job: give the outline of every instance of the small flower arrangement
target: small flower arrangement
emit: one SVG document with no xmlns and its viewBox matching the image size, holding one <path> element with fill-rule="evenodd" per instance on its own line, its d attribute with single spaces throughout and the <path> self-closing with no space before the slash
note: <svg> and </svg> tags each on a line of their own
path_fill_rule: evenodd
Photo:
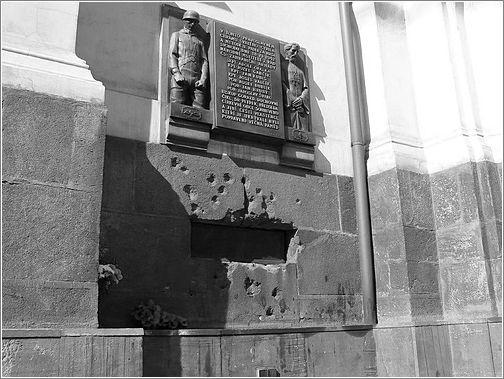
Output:
<svg viewBox="0 0 504 379">
<path fill-rule="evenodd" d="M 142 304 L 138 305 L 132 313 L 132 316 L 138 321 L 139 321 L 144 329 L 178 329 L 187 327 L 187 320 L 184 318 L 179 316 L 162 310 L 161 306 L 157 305 L 152 299 L 148 299 L 147 305 Z"/>
<path fill-rule="evenodd" d="M 118 284 L 123 277 L 120 269 L 116 265 L 112 264 L 99 264 L 98 271 L 98 277 L 99 281 L 101 280 L 104 284 L 106 289 L 108 289 L 112 283 Z"/>
</svg>

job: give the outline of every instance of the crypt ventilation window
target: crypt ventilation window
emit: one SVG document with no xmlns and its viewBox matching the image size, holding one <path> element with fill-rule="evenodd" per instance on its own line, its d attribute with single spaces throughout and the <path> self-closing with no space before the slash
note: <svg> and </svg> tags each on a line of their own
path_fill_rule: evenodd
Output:
<svg viewBox="0 0 504 379">
<path fill-rule="evenodd" d="M 211 258 L 220 259 L 224 258 L 230 261 L 250 263 L 271 264 L 285 263 L 290 239 L 295 234 L 295 229 L 285 230 L 278 230 L 251 228 L 236 227 L 232 226 L 200 223 L 192 223 L 191 232 L 191 256 L 195 258 Z"/>
<path fill-rule="evenodd" d="M 280 374 L 278 370 L 274 368 L 269 368 L 264 369 L 258 369 L 257 372 L 257 377 L 280 377 Z"/>
</svg>

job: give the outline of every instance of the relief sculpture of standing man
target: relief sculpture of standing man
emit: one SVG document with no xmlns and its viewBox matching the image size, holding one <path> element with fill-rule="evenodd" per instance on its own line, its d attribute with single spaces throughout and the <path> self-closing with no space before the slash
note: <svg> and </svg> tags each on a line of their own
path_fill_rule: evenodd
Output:
<svg viewBox="0 0 504 379">
<path fill-rule="evenodd" d="M 284 94 L 284 104 L 286 121 L 289 127 L 300 130 L 308 131 L 308 116 L 310 113 L 309 108 L 308 87 L 304 72 L 299 67 L 298 59 L 298 54 L 300 47 L 298 43 L 289 43 L 284 46 L 285 57 L 288 61 L 286 69 L 282 72 L 283 78 L 282 78 Z"/>
<path fill-rule="evenodd" d="M 209 68 L 208 60 L 203 41 L 196 34 L 195 28 L 199 23 L 199 14 L 195 11 L 189 10 L 184 13 L 183 18 L 184 25 L 183 29 L 173 33 L 170 39 L 169 56 L 169 68 L 172 75 L 170 89 L 170 102 L 178 103 L 192 106 L 198 108 L 203 108 L 207 109 L 206 88 L 208 78 Z"/>
</svg>

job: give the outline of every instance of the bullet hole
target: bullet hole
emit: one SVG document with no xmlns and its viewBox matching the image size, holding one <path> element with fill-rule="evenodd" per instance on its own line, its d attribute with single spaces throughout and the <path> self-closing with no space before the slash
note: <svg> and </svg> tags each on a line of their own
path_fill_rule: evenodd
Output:
<svg viewBox="0 0 504 379">
<path fill-rule="evenodd" d="M 173 158 L 171 158 L 171 167 L 177 167 L 180 163 L 180 162 L 179 158 L 175 157 Z"/>
<path fill-rule="evenodd" d="M 191 188 L 191 185 L 187 184 L 183 187 L 183 191 L 188 194 L 190 194 L 191 190 L 192 186 Z"/>
<path fill-rule="evenodd" d="M 232 179 L 230 174 L 228 173 L 224 173 L 223 176 L 224 181 L 226 182 L 230 182 Z"/>
<path fill-rule="evenodd" d="M 266 310 L 266 316 L 270 316 L 273 315 L 273 310 L 271 306 L 269 306 Z"/>
<path fill-rule="evenodd" d="M 276 198 L 273 192 L 271 192 L 270 195 L 270 197 L 269 197 L 271 201 L 277 200 L 276 199 Z"/>
<path fill-rule="evenodd" d="M 246 292 L 249 297 L 253 297 L 257 295 L 261 292 L 261 283 L 249 278 L 250 277 L 246 277 L 244 281 L 244 284 Z"/>
<path fill-rule="evenodd" d="M 241 180 L 242 184 L 245 184 L 246 183 L 246 179 L 244 175 Z"/>
<path fill-rule="evenodd" d="M 206 179 L 211 186 L 215 185 L 216 184 L 215 180 L 215 176 L 214 174 L 210 174 L 210 176 Z"/>
<path fill-rule="evenodd" d="M 256 193 L 259 194 L 261 193 L 262 189 L 260 188 L 256 188 Z"/>
<path fill-rule="evenodd" d="M 189 173 L 189 169 L 185 166 L 182 166 L 180 169 L 183 173 L 187 175 Z"/>
<path fill-rule="evenodd" d="M 223 194 L 224 194 L 226 189 L 225 186 L 220 186 L 218 189 L 218 193 Z"/>
<path fill-rule="evenodd" d="M 211 198 L 211 201 L 214 203 L 218 203 L 219 201 L 218 202 L 218 197 L 219 196 L 215 195 Z"/>
<path fill-rule="evenodd" d="M 191 211 L 194 213 L 198 211 L 199 211 L 200 207 L 196 204 L 195 203 L 191 203 Z"/>
<path fill-rule="evenodd" d="M 271 295 L 274 297 L 275 297 L 277 296 L 278 288 L 279 287 L 275 287 L 272 291 Z"/>
<path fill-rule="evenodd" d="M 300 199 L 296 199 L 296 203 L 297 205 L 301 205 L 301 200 Z"/>
<path fill-rule="evenodd" d="M 283 315 L 287 309 L 288 308 L 284 299 L 281 299 L 279 303 L 280 309 L 280 311 Z"/>
</svg>

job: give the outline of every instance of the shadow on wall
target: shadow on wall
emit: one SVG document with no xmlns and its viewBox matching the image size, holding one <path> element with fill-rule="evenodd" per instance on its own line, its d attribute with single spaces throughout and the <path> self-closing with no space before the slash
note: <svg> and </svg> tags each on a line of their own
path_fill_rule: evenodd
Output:
<svg viewBox="0 0 504 379">
<path fill-rule="evenodd" d="M 118 143 L 107 143 L 105 160 L 100 243 L 100 264 L 113 263 L 120 268 L 124 277 L 118 285 L 113 285 L 106 289 L 101 286 L 99 296 L 99 324 L 100 328 L 141 327 L 131 314 L 140 303 L 146 304 L 150 298 L 165 311 L 186 318 L 190 328 L 206 327 L 221 328 L 225 324 L 227 308 L 229 283 L 226 266 L 217 259 L 192 259 L 190 245 L 191 225 L 188 213 L 170 184 L 151 163 L 146 153 L 146 145 L 129 140 L 117 139 Z M 181 356 L 178 338 L 154 338 L 144 344 L 144 376 L 181 376 Z"/>
<path fill-rule="evenodd" d="M 324 118 L 317 101 L 324 101 L 325 97 L 322 91 L 315 81 L 313 74 L 313 62 L 306 53 L 306 59 L 310 94 L 310 98 L 315 99 L 310 102 L 311 120 L 311 127 L 316 139 L 316 160 L 315 165 L 318 171 L 324 173 L 331 173 L 331 164 L 327 158 L 322 153 L 319 148 L 319 146 L 327 135 L 325 129 Z"/>
</svg>

